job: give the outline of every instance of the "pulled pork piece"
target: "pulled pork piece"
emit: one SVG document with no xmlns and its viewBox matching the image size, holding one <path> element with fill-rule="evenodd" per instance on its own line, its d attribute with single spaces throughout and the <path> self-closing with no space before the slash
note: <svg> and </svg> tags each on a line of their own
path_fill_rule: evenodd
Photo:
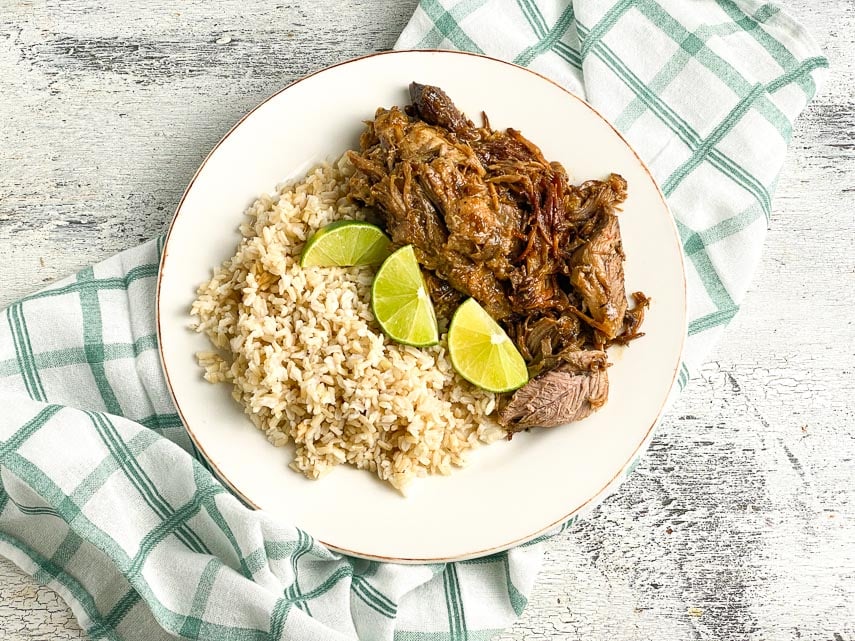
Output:
<svg viewBox="0 0 855 641">
<path fill-rule="evenodd" d="M 525 360 L 532 382 L 516 392 L 499 416 L 510 433 L 538 424 L 551 425 L 582 419 L 606 402 L 607 386 L 605 349 L 613 343 L 625 343 L 638 336 L 647 301 L 643 294 L 634 295 L 635 307 L 629 311 L 625 290 L 622 250 L 617 212 L 627 196 L 627 182 L 617 174 L 573 185 L 560 163 L 547 161 L 539 148 L 515 129 L 493 130 L 484 114 L 482 126 L 475 126 L 439 87 L 411 83 L 411 105 L 378 109 L 360 137 L 360 150 L 347 153 L 356 170 L 347 184 L 350 198 L 376 209 L 395 245 L 413 245 L 438 315 L 447 320 L 466 296 L 474 297 L 510 336 Z"/>
<path fill-rule="evenodd" d="M 553 315 L 538 317 L 527 317 L 509 326 L 510 336 L 519 347 L 521 353 L 528 366 L 529 377 L 533 378 L 542 372 L 555 367 L 560 353 L 581 350 L 585 341 L 579 319 L 572 315 Z"/>
<path fill-rule="evenodd" d="M 570 281 L 580 294 L 590 315 L 596 323 L 595 327 L 602 336 L 598 338 L 600 343 L 615 339 L 622 330 L 627 304 L 624 282 L 623 262 L 624 258 L 621 243 L 617 217 L 610 213 L 603 213 L 599 218 L 596 228 L 586 243 L 574 251 L 570 259 Z"/>
<path fill-rule="evenodd" d="M 440 278 L 433 273 L 425 270 L 423 273 L 428 292 L 434 305 L 436 314 L 441 318 L 450 319 L 457 308 L 465 299 L 465 295 L 453 287 L 446 281 Z"/>
<path fill-rule="evenodd" d="M 633 292 L 632 297 L 635 304 L 634 308 L 627 310 L 624 320 L 624 331 L 613 341 L 618 344 L 626 345 L 630 342 L 645 335 L 639 331 L 640 327 L 643 322 L 645 315 L 645 310 L 650 306 L 650 299 L 642 292 Z"/>
<path fill-rule="evenodd" d="M 413 113 L 429 124 L 444 128 L 464 138 L 469 137 L 475 130 L 474 124 L 461 113 L 443 90 L 436 86 L 424 85 L 414 82 L 409 87 Z"/>
<path fill-rule="evenodd" d="M 608 394 L 607 357 L 604 351 L 589 350 L 563 353 L 556 367 L 535 378 L 514 393 L 509 402 L 499 413 L 499 422 L 506 428 L 509 438 L 513 433 L 533 427 L 553 427 L 585 418 L 605 404 Z"/>
</svg>

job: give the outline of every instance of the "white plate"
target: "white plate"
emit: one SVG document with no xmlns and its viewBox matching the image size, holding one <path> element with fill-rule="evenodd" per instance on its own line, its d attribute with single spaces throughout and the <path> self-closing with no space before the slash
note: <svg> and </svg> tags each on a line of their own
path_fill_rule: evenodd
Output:
<svg viewBox="0 0 855 641">
<path fill-rule="evenodd" d="M 249 503 L 289 521 L 331 547 L 358 556 L 388 560 L 424 562 L 468 558 L 502 550 L 528 540 L 602 499 L 645 445 L 676 378 L 685 332 L 685 281 L 680 244 L 670 212 L 647 169 L 620 135 L 590 106 L 538 74 L 504 62 L 470 54 L 433 51 L 409 51 L 373 55 L 331 67 L 292 84 L 249 112 L 214 148 L 189 185 L 170 227 L 160 269 L 157 314 L 160 354 L 176 406 L 193 440 L 224 480 Z M 260 194 L 273 191 L 277 182 L 301 177 L 310 166 L 356 147 L 363 120 L 372 118 L 377 106 L 407 105 L 410 81 L 440 85 L 473 121 L 485 110 L 494 128 L 513 126 L 541 147 L 546 157 L 562 162 L 575 181 L 603 177 L 613 170 L 627 178 L 629 195 L 620 217 L 628 291 L 642 290 L 653 299 L 643 327 L 646 336 L 626 349 L 613 349 L 609 401 L 603 409 L 582 422 L 559 428 L 534 430 L 477 450 L 469 466 L 447 476 L 416 481 L 408 499 L 368 474 L 342 465 L 320 481 L 310 481 L 287 467 L 292 451 L 271 446 L 232 399 L 228 386 L 206 384 L 194 359 L 194 352 L 210 348 L 205 337 L 188 330 L 189 310 L 197 286 L 210 277 L 211 269 L 235 252 L 243 210 Z"/>
</svg>

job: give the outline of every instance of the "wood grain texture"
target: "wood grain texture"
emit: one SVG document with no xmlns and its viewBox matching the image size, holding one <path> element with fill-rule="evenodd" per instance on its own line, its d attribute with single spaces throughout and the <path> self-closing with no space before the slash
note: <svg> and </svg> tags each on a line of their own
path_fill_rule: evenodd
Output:
<svg viewBox="0 0 855 641">
<path fill-rule="evenodd" d="M 497 638 L 502 641 L 747 639 L 852 641 L 855 637 L 855 332 L 852 308 L 855 279 L 853 197 L 855 190 L 855 6 L 850 2 L 785 1 L 818 39 L 832 64 L 827 87 L 798 123 L 774 203 L 774 212 L 763 261 L 739 315 L 707 365 L 672 410 L 635 474 L 587 520 L 550 544 L 544 571 L 521 621 Z M 252 0 L 117 3 L 106 0 L 20 1 L 0 5 L 0 304 L 161 232 L 200 160 L 234 121 L 268 94 L 305 73 L 355 55 L 390 48 L 414 8 L 415 0 L 272 2 Z M 0 561 L 0 639 L 84 639 L 60 598 L 31 581 L 7 561 Z"/>
</svg>

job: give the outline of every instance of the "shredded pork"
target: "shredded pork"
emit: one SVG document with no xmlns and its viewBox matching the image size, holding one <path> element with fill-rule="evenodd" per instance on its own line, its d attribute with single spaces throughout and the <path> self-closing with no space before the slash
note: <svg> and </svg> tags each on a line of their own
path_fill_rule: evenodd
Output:
<svg viewBox="0 0 855 641">
<path fill-rule="evenodd" d="M 617 214 L 627 195 L 627 182 L 617 174 L 573 185 L 561 164 L 548 161 L 537 146 L 514 129 L 494 130 L 484 116 L 481 127 L 472 123 L 440 88 L 413 83 L 410 88 L 412 104 L 405 108 L 379 108 L 360 138 L 360 151 L 348 154 L 356 170 L 347 187 L 351 198 L 378 211 L 395 245 L 413 245 L 438 313 L 447 319 L 467 296 L 474 297 L 506 330 L 527 362 L 531 381 L 504 401 L 498 418 L 509 434 L 535 426 L 554 426 L 584 418 L 607 402 L 608 389 L 606 348 L 612 343 L 625 343 L 641 335 L 639 329 L 648 300 L 642 293 L 634 294 L 635 308 L 628 310 L 623 268 L 624 258 Z"/>
</svg>

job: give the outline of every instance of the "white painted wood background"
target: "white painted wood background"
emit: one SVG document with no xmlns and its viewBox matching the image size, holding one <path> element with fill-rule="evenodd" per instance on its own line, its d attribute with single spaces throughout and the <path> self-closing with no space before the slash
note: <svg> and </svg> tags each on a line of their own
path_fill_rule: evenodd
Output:
<svg viewBox="0 0 855 641">
<path fill-rule="evenodd" d="M 523 618 L 498 641 L 578 639 L 597 641 L 724 639 L 852 641 L 855 637 L 855 341 L 854 333 L 855 255 L 855 2 L 788 0 L 783 4 L 800 18 L 820 42 L 831 62 L 830 81 L 799 122 L 779 184 L 764 260 L 739 316 L 699 377 L 688 386 L 632 478 L 589 519 L 551 544 L 544 570 Z M 243 113 L 278 88 L 309 71 L 362 53 L 390 48 L 415 6 L 415 0 L 218 1 L 2 0 L 0 14 L 0 305 L 163 231 L 188 180 L 209 149 Z M 85 638 L 61 600 L 0 559 L 0 640 L 60 640 Z"/>
</svg>

